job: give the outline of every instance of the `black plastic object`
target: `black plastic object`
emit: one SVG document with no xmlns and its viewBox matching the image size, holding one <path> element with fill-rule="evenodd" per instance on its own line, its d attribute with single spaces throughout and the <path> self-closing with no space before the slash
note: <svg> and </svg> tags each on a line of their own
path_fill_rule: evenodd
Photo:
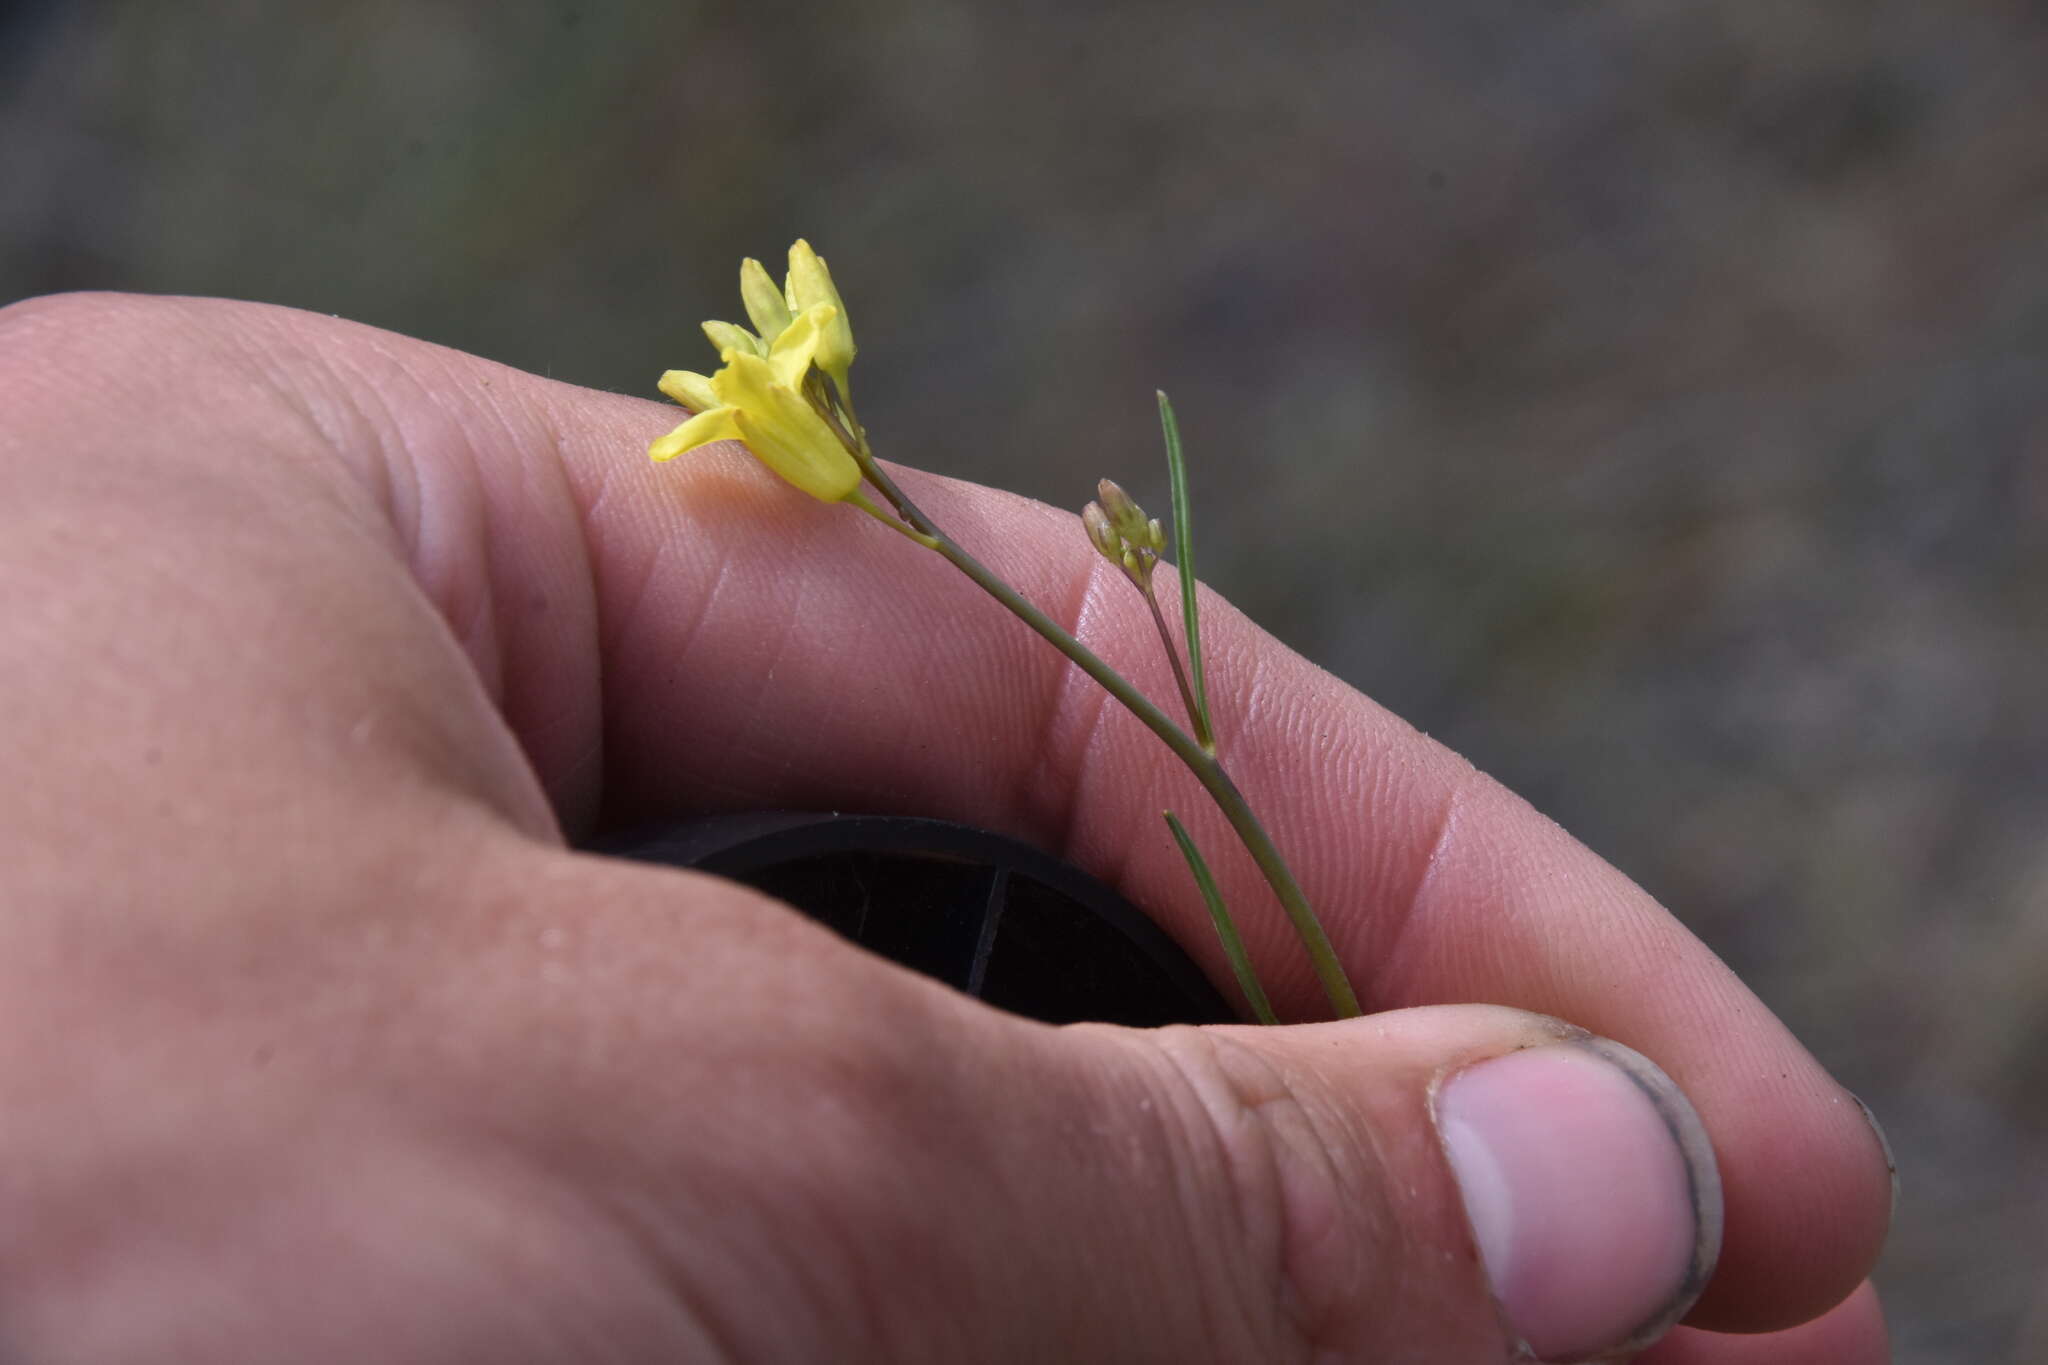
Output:
<svg viewBox="0 0 2048 1365">
<path fill-rule="evenodd" d="M 711 817 L 602 842 L 597 852 L 720 874 L 774 895 L 862 946 L 1007 1011 L 1050 1023 L 1095 1021 L 1137 1026 L 1234 1021 L 1230 1008 L 1188 957 L 1145 916 L 1101 882 L 1027 844 L 976 829 L 933 819 L 840 814 L 778 812 Z"/>
</svg>

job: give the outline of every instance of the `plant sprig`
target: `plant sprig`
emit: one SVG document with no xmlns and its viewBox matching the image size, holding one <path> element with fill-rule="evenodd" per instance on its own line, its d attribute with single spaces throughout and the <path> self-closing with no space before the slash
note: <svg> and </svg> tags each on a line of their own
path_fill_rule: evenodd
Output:
<svg viewBox="0 0 2048 1365">
<path fill-rule="evenodd" d="M 721 355 L 721 368 L 713 375 L 669 370 L 659 386 L 695 414 L 649 447 L 652 459 L 667 460 L 714 441 L 736 439 L 779 476 L 822 502 L 849 502 L 921 547 L 938 553 L 1093 678 L 1179 757 L 1230 823 L 1287 915 L 1336 1014 L 1359 1015 L 1358 999 L 1322 925 L 1273 841 L 1218 758 L 1203 671 L 1185 465 L 1176 416 L 1165 393 L 1158 394 L 1171 485 L 1188 667 L 1184 668 L 1150 582 L 1166 542 L 1164 528 L 1108 479 L 1080 518 L 1096 549 L 1119 566 L 1145 599 L 1194 732 L 1183 729 L 1130 682 L 946 535 L 882 468 L 852 407 L 847 371 L 856 352 L 845 306 L 822 258 L 801 240 L 791 248 L 787 282 L 779 290 L 756 260 L 741 265 L 741 294 L 754 331 L 726 322 L 706 322 L 704 330 Z M 1263 1023 L 1275 1018 L 1212 874 L 1176 816 L 1165 817 L 1204 900 L 1248 1004 Z M 887 510 L 867 498 L 864 487 L 880 493 Z"/>
</svg>

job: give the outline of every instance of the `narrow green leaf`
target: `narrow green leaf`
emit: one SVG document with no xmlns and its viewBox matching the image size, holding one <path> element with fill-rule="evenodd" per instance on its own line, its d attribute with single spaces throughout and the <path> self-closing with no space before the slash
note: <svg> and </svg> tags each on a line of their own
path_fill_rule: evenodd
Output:
<svg viewBox="0 0 2048 1365">
<path fill-rule="evenodd" d="M 1196 731 L 1196 739 L 1207 752 L 1215 752 L 1214 730 L 1208 708 L 1197 608 L 1197 583 L 1192 545 L 1191 516 L 1184 459 L 1176 415 L 1166 392 L 1156 391 L 1169 466 L 1174 536 L 1174 555 L 1181 592 L 1184 632 L 1195 714 L 1192 718 Z"/>
<path fill-rule="evenodd" d="M 1163 814 L 1204 899 L 1224 950 L 1240 988 L 1261 1024 L 1278 1024 L 1277 1018 L 1249 960 L 1237 929 L 1223 902 L 1220 892 L 1210 871 L 1182 824 L 1170 810 Z"/>
</svg>

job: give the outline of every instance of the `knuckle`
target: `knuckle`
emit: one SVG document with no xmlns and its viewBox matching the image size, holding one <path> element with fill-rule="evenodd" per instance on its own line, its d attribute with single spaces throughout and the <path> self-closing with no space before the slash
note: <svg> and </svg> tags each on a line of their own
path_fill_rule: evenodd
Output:
<svg viewBox="0 0 2048 1365">
<path fill-rule="evenodd" d="M 1236 1276 L 1247 1316 L 1257 1320 L 1265 1339 L 1288 1344 L 1297 1360 L 1350 1359 L 1372 1312 L 1369 1253 L 1386 1221 L 1377 1182 L 1367 1177 L 1372 1147 L 1333 1104 L 1320 1100 L 1306 1078 L 1264 1051 L 1218 1031 L 1192 1028 L 1162 1030 L 1158 1043 L 1181 1098 L 1182 1116 L 1197 1135 L 1190 1145 L 1189 1160 L 1216 1163 L 1224 1177 L 1223 1199 L 1198 1176 L 1182 1186 L 1213 1206 L 1196 1213 L 1237 1257 Z"/>
</svg>

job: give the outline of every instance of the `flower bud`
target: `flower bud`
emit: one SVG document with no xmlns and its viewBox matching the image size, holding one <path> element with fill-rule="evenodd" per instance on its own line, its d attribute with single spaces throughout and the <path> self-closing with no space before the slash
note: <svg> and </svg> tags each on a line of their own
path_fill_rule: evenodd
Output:
<svg viewBox="0 0 2048 1365">
<path fill-rule="evenodd" d="M 1122 539 L 1133 544 L 1143 545 L 1149 542 L 1150 530 L 1143 509 L 1113 480 L 1103 479 L 1098 482 L 1098 496 L 1111 524 Z"/>
<path fill-rule="evenodd" d="M 836 311 L 823 329 L 815 360 L 818 367 L 831 376 L 844 395 L 848 384 L 848 369 L 856 352 L 844 303 L 832 280 L 825 261 L 815 253 L 807 241 L 800 239 L 790 248 L 785 294 L 792 313 L 798 315 L 819 304 L 829 305 Z"/>
<path fill-rule="evenodd" d="M 1098 503 L 1090 501 L 1081 513 L 1085 530 L 1098 552 L 1113 563 L 1119 562 L 1123 551 L 1122 541 L 1116 532 L 1103 508 Z"/>
<path fill-rule="evenodd" d="M 730 322 L 712 320 L 702 323 L 702 329 L 716 352 L 722 356 L 727 350 L 744 354 L 765 355 L 766 348 L 755 334 Z"/>
<path fill-rule="evenodd" d="M 792 321 L 790 308 L 782 290 L 778 288 L 759 261 L 753 258 L 746 258 L 742 263 L 740 279 L 742 302 L 754 327 L 765 342 L 772 342 Z"/>
</svg>

